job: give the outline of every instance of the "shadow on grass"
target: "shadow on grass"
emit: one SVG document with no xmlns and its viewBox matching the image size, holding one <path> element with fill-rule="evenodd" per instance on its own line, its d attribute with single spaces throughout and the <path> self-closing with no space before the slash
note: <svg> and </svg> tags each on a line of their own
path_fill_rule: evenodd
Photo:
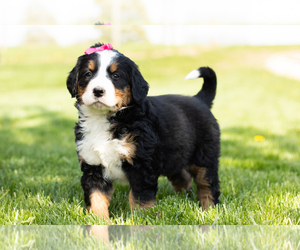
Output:
<svg viewBox="0 0 300 250">
<path fill-rule="evenodd" d="M 10 194 L 21 192 L 22 193 L 30 193 L 34 195 L 43 193 L 46 196 L 50 196 L 52 200 L 58 202 L 62 199 L 70 199 L 76 196 L 81 199 L 79 190 L 80 188 L 80 169 L 77 160 L 73 129 L 75 125 L 75 121 L 65 118 L 60 113 L 51 112 L 45 109 L 35 107 L 34 110 L 30 108 L 25 111 L 30 114 L 24 118 L 17 118 L 13 119 L 8 117 L 1 118 L 0 141 L 2 142 L 0 146 L 0 173 L 0 185 L 5 190 L 9 190 Z"/>
</svg>

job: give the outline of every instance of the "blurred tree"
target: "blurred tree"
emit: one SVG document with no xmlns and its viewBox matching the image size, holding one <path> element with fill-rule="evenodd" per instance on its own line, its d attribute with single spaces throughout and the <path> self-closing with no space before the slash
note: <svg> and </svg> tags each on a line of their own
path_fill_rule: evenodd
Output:
<svg viewBox="0 0 300 250">
<path fill-rule="evenodd" d="M 146 12 L 144 6 L 140 0 L 114 0 L 110 1 L 104 0 L 95 0 L 101 7 L 102 13 L 99 21 L 102 23 L 109 23 L 113 26 L 101 26 L 102 34 L 102 41 L 115 43 L 113 44 L 117 45 L 123 43 L 135 41 L 136 42 L 142 42 L 147 41 L 147 37 L 144 30 L 139 24 L 147 24 L 148 20 Z"/>
</svg>

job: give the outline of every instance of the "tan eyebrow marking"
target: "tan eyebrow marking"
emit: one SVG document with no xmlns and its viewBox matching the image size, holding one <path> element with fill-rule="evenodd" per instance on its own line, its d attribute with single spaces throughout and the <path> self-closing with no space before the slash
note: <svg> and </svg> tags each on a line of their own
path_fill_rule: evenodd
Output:
<svg viewBox="0 0 300 250">
<path fill-rule="evenodd" d="M 110 68 L 110 72 L 113 72 L 117 70 L 118 63 L 116 62 L 115 62 L 111 64 Z"/>
<path fill-rule="evenodd" d="M 88 65 L 89 69 L 93 71 L 95 68 L 95 64 L 93 60 L 89 60 Z"/>
</svg>

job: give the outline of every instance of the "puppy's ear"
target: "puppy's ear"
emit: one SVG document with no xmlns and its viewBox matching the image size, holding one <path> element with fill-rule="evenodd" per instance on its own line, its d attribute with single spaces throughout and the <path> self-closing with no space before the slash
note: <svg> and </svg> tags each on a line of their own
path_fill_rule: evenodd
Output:
<svg viewBox="0 0 300 250">
<path fill-rule="evenodd" d="M 132 88 L 132 96 L 133 100 L 137 103 L 141 103 L 142 100 L 146 97 L 148 93 L 149 87 L 148 83 L 146 82 L 139 70 L 137 65 L 133 63 L 131 74 Z"/>
<path fill-rule="evenodd" d="M 67 79 L 67 87 L 73 99 L 78 93 L 77 92 L 78 73 L 78 66 L 76 65 L 69 74 L 68 78 Z"/>
</svg>

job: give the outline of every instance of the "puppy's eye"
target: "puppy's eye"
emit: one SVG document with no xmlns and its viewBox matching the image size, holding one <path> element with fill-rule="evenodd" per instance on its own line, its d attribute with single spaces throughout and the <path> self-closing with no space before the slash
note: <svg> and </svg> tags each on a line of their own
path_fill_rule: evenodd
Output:
<svg viewBox="0 0 300 250">
<path fill-rule="evenodd" d="M 115 73 L 113 73 L 112 76 L 112 78 L 116 79 L 119 78 L 119 74 Z"/>
<path fill-rule="evenodd" d="M 92 73 L 91 72 L 87 72 L 84 76 L 88 78 L 92 76 Z"/>
</svg>

